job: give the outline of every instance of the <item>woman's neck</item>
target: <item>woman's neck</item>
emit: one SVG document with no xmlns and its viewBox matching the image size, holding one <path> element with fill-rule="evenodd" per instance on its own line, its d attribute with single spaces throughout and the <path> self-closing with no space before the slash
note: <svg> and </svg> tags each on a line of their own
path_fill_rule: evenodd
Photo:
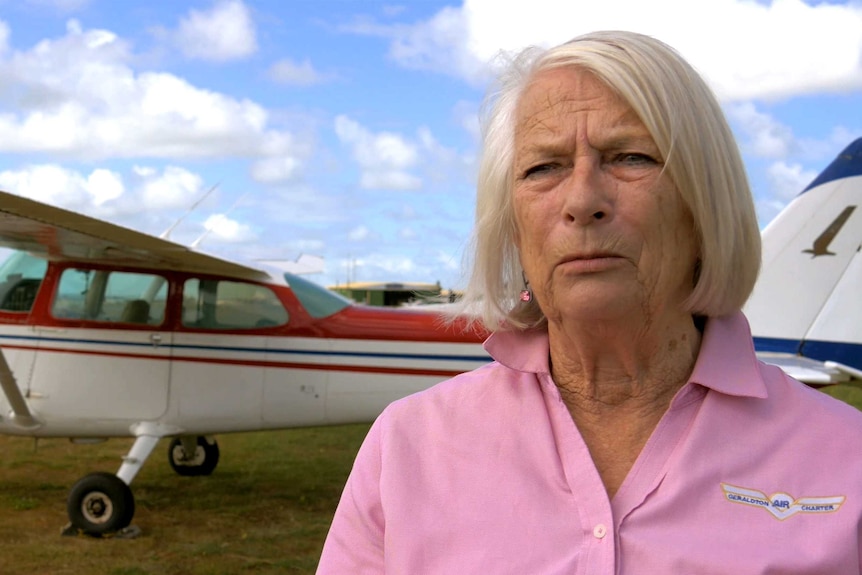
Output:
<svg viewBox="0 0 862 575">
<path fill-rule="evenodd" d="M 616 493 L 676 393 L 687 381 L 699 352 L 701 336 L 691 317 L 687 317 L 662 324 L 646 324 L 634 329 L 621 329 L 617 326 L 592 322 L 587 329 L 575 328 L 564 329 L 561 325 L 549 324 L 551 367 L 552 376 L 573 419 L 585 441 L 610 498 Z"/>
<path fill-rule="evenodd" d="M 620 408 L 628 405 L 645 407 L 657 401 L 666 407 L 670 399 L 687 380 L 699 352 L 701 335 L 690 315 L 681 315 L 669 321 L 657 322 L 641 322 L 633 326 L 629 323 L 623 327 L 607 322 L 574 322 L 570 325 L 555 323 L 549 323 L 551 373 L 555 382 L 565 397 L 569 397 L 583 409 L 600 410 Z"/>
</svg>

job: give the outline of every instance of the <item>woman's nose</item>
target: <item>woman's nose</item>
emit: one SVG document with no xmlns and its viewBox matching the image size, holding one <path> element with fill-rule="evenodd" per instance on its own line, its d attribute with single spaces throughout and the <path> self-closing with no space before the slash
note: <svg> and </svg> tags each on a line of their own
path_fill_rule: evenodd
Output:
<svg viewBox="0 0 862 575">
<path fill-rule="evenodd" d="M 603 177 L 598 164 L 594 158 L 579 157 L 568 178 L 563 184 L 561 191 L 564 195 L 563 202 L 563 215 L 568 222 L 580 225 L 588 225 L 597 221 L 606 221 L 611 219 L 613 215 L 613 207 L 608 188 L 608 182 Z"/>
</svg>

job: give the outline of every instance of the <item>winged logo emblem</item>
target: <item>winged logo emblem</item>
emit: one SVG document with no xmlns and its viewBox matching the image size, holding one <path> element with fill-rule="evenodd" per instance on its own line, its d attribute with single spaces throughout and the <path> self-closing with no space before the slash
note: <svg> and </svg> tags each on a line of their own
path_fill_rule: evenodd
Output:
<svg viewBox="0 0 862 575">
<path fill-rule="evenodd" d="M 817 497 L 805 497 L 797 499 L 786 493 L 776 493 L 769 496 L 760 491 L 722 483 L 721 486 L 726 499 L 731 502 L 761 508 L 767 511 L 777 519 L 782 521 L 798 513 L 832 513 L 838 511 L 845 500 L 845 496 Z"/>
</svg>

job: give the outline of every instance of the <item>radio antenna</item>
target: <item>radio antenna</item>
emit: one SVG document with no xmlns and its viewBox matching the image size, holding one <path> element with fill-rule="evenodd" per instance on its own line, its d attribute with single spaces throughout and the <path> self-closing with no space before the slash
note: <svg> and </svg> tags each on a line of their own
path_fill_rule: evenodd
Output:
<svg viewBox="0 0 862 575">
<path fill-rule="evenodd" d="M 208 234 L 212 232 L 214 226 L 212 227 L 206 228 L 204 232 L 194 241 L 190 244 L 190 248 L 196 249 L 199 245 L 205 238 Z M 225 213 L 220 215 L 222 218 L 226 218 L 242 201 L 248 194 L 248 191 L 239 197 L 233 204 Z"/>
<path fill-rule="evenodd" d="M 159 237 L 166 240 L 169 239 L 171 232 L 190 214 L 213 192 L 219 187 L 220 183 L 216 183 L 200 198 L 196 201 L 193 204 L 185 213 L 178 218 L 176 222 L 163 232 Z"/>
</svg>

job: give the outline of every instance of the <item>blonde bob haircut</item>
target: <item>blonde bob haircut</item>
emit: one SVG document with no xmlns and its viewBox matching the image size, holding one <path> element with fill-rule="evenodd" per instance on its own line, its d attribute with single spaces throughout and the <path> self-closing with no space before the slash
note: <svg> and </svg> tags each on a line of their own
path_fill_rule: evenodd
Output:
<svg viewBox="0 0 862 575">
<path fill-rule="evenodd" d="M 731 131 L 716 98 L 699 74 L 673 49 L 656 39 L 632 32 L 608 31 L 587 34 L 548 50 L 529 48 L 515 57 L 499 77 L 496 91 L 489 93 L 483 108 L 483 149 L 479 168 L 475 227 L 467 263 L 469 278 L 460 309 L 476 314 L 488 329 L 527 329 L 544 325 L 546 320 L 536 301 L 520 302 L 519 295 L 525 284 L 515 240 L 516 227 L 512 202 L 515 123 L 519 99 L 537 73 L 566 66 L 589 72 L 615 92 L 633 109 L 651 135 L 663 159 L 665 172 L 675 185 L 692 216 L 699 243 L 699 257 L 693 271 L 694 286 L 685 303 L 687 311 L 699 316 L 721 316 L 740 310 L 753 289 L 760 265 L 760 234 L 744 166 Z"/>
</svg>

